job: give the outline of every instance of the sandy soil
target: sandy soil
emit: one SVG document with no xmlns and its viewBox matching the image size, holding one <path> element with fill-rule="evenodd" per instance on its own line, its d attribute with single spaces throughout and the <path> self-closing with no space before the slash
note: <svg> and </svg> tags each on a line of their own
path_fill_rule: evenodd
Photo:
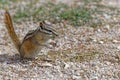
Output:
<svg viewBox="0 0 120 80">
<path fill-rule="evenodd" d="M 118 18 L 114 17 L 115 15 L 111 16 L 109 20 L 108 19 L 108 15 L 105 15 L 105 20 L 107 20 L 109 24 L 111 22 L 115 22 L 115 24 L 113 25 L 107 24 L 101 27 L 95 28 L 88 27 L 86 26 L 80 27 L 76 27 L 60 22 L 62 23 L 53 24 L 51 23 L 56 30 L 58 31 L 59 35 L 60 36 L 53 41 L 57 41 L 57 46 L 56 46 L 52 49 L 47 48 L 43 47 L 43 49 L 41 53 L 38 54 L 46 54 L 48 55 L 46 56 L 39 56 L 43 58 L 41 59 L 34 60 L 32 61 L 28 61 L 25 63 L 20 62 L 19 57 L 19 55 L 14 55 L 18 53 L 10 39 L 6 30 L 4 22 L 4 15 L 3 17 L 4 10 L 0 8 L 0 60 L 0 78 L 3 80 L 120 80 L 120 29 L 119 16 Z M 31 21 L 27 22 L 22 22 L 22 24 L 18 24 L 14 23 L 16 32 L 20 38 L 21 40 L 27 32 L 28 31 L 35 28 L 36 24 L 35 24 Z M 108 1 L 108 5 L 106 3 L 107 0 L 102 1 L 101 3 L 107 6 L 112 6 L 113 5 L 118 8 L 119 8 L 120 1 L 118 0 L 112 0 Z M 65 0 L 61 2 L 63 2 L 71 5 L 78 0 Z M 55 1 L 59 3 L 60 0 Z M 49 53 L 50 56 L 48 56 Z M 23 26 L 28 26 L 26 27 Z"/>
</svg>

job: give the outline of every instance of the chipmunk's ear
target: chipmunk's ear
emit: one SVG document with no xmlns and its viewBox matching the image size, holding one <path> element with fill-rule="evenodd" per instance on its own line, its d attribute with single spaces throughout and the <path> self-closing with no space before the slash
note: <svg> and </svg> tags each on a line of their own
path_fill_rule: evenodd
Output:
<svg viewBox="0 0 120 80">
<path fill-rule="evenodd" d="M 43 29 L 43 22 L 40 22 L 39 25 L 40 28 Z"/>
<path fill-rule="evenodd" d="M 45 21 L 41 21 L 43 22 L 40 22 L 39 26 L 41 29 L 45 29 L 44 28 Z"/>
</svg>

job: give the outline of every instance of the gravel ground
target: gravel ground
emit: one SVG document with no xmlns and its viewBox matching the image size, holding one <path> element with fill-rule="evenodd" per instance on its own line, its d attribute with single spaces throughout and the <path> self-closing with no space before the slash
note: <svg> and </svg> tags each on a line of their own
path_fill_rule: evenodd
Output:
<svg viewBox="0 0 120 80">
<path fill-rule="evenodd" d="M 65 23 L 60 22 L 62 23 L 53 24 L 51 23 L 56 29 L 59 33 L 59 37 L 53 40 L 57 42 L 57 46 L 55 47 L 56 48 L 50 49 L 43 47 L 43 50 L 39 53 L 42 54 L 43 52 L 44 56 L 46 54 L 51 55 L 45 57 L 41 59 L 37 59 L 32 61 L 28 61 L 25 63 L 20 62 L 19 59 L 18 53 L 10 39 L 7 32 L 6 27 L 5 29 L 4 19 L 3 15 L 4 11 L 3 9 L 0 9 L 0 58 L 0 78 L 3 80 L 120 80 L 120 28 L 119 17 L 114 19 L 114 15 L 108 20 L 108 15 L 105 15 L 105 20 L 109 22 L 118 22 L 117 24 L 111 25 L 107 24 L 101 27 L 95 28 L 83 26 L 84 27 L 74 27 Z M 34 29 L 36 25 L 31 20 L 30 22 L 26 22 L 21 24 L 15 24 L 16 26 L 15 30 L 20 38 L 21 40 L 29 29 Z M 74 0 L 71 0 L 70 5 L 74 4 Z M 103 5 L 107 2 L 104 0 L 102 3 Z M 60 0 L 55 1 L 59 3 Z M 62 2 L 66 2 L 69 0 L 66 0 Z M 22 26 L 27 26 L 28 27 L 24 27 Z M 115 5 L 115 6 L 119 8 L 119 7 Z M 115 0 L 110 0 L 113 1 Z M 118 4 L 120 3 L 115 3 Z"/>
</svg>

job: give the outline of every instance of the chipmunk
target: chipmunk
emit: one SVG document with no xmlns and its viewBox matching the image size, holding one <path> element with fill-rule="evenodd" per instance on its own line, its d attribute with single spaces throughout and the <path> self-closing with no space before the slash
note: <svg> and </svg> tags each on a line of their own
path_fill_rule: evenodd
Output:
<svg viewBox="0 0 120 80">
<path fill-rule="evenodd" d="M 15 32 L 12 21 L 11 17 L 8 11 L 6 11 L 5 14 L 5 21 L 6 27 L 8 31 L 9 35 L 11 38 L 16 48 L 20 54 L 20 58 L 22 59 L 27 58 L 34 58 L 38 52 L 42 47 L 42 46 L 46 46 L 46 43 L 49 39 L 54 38 L 59 35 L 56 33 L 58 32 L 55 32 L 57 31 L 47 26 L 44 21 L 42 23 L 41 21 L 39 27 L 37 27 L 37 29 L 29 31 L 24 38 L 22 42 L 21 42 Z"/>
</svg>

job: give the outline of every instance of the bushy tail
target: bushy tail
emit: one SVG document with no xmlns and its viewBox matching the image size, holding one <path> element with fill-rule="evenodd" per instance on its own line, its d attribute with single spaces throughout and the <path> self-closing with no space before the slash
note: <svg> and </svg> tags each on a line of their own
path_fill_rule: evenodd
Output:
<svg viewBox="0 0 120 80">
<path fill-rule="evenodd" d="M 9 35 L 11 38 L 14 44 L 18 51 L 19 51 L 19 50 L 21 43 L 17 35 L 16 34 L 14 29 L 13 26 L 12 20 L 10 15 L 8 11 L 6 11 L 4 15 L 5 17 L 5 21 L 6 27 L 8 31 Z"/>
</svg>

